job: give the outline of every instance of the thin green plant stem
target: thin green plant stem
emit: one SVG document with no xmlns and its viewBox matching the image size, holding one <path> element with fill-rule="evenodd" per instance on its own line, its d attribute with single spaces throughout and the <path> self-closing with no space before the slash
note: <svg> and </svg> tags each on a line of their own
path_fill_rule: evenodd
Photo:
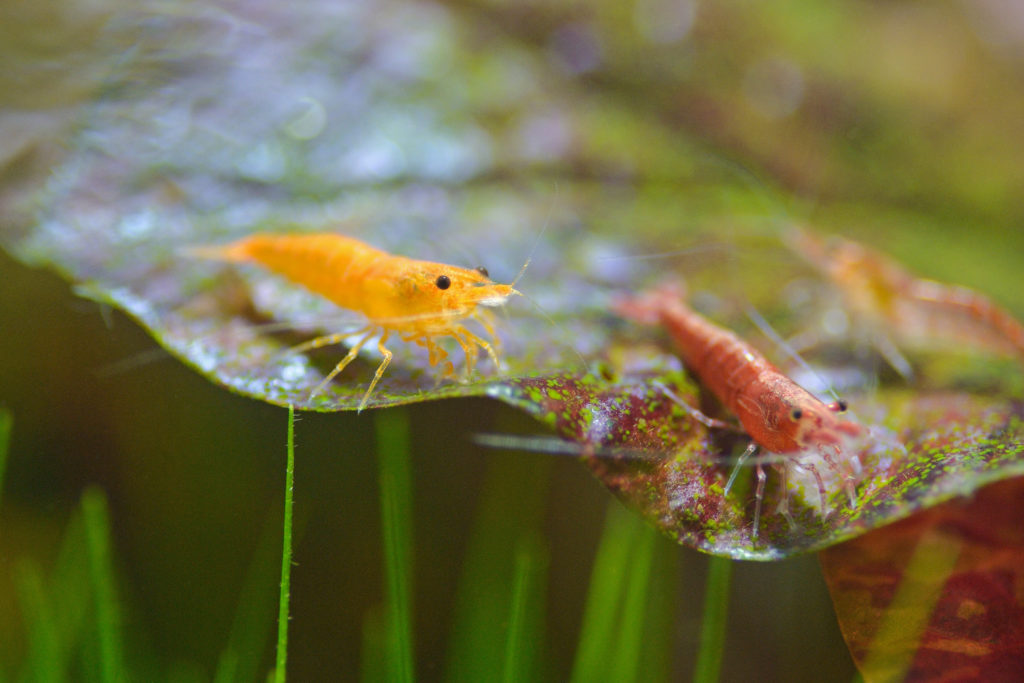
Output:
<svg viewBox="0 0 1024 683">
<path fill-rule="evenodd" d="M 729 591 L 733 561 L 727 558 L 712 556 L 709 560 L 704 602 L 699 651 L 693 679 L 695 683 L 711 683 L 719 680 L 723 658 L 727 627 L 727 616 L 729 605 Z"/>
<path fill-rule="evenodd" d="M 487 471 L 479 491 L 478 502 L 469 542 L 462 559 L 449 642 L 444 680 L 451 682 L 489 680 L 499 676 L 507 654 L 508 640 L 509 597 L 514 593 L 517 551 L 523 539 L 540 538 L 551 465 L 548 458 L 523 458 L 521 453 L 501 451 L 488 455 Z M 501 417 L 497 426 L 498 431 L 515 430 L 517 422 Z M 542 617 L 537 616 L 538 626 L 530 636 L 540 651 Z M 544 612 L 543 598 L 538 598 L 540 604 L 527 608 L 531 619 Z M 531 680 L 541 675 L 541 671 L 535 671 Z"/>
<path fill-rule="evenodd" d="M 283 519 L 283 544 L 279 601 L 278 628 L 275 673 L 274 677 L 275 683 L 284 683 L 286 676 L 290 590 L 290 578 L 292 558 L 293 496 L 294 480 L 294 407 L 289 403 L 288 411 L 286 480 Z"/>
<path fill-rule="evenodd" d="M 411 485 L 409 458 L 409 424 L 407 412 L 403 409 L 391 409 L 378 412 L 375 417 L 375 427 L 379 469 L 382 524 L 387 585 L 386 606 L 387 643 L 389 680 L 398 683 L 410 683 L 414 680 L 412 628 L 411 579 L 412 574 Z"/>
<path fill-rule="evenodd" d="M 640 673 L 640 660 L 645 630 L 648 620 L 647 600 L 650 587 L 657 531 L 633 517 L 634 551 L 629 559 L 630 565 L 621 586 L 622 604 L 618 636 L 615 640 L 615 651 L 608 679 L 625 682 L 638 680 Z"/>
<path fill-rule="evenodd" d="M 81 503 L 85 526 L 90 578 L 94 596 L 99 645 L 97 654 L 101 681 L 111 683 L 125 678 L 120 615 L 116 594 L 112 555 L 109 509 L 105 494 L 100 489 L 91 487 L 84 491 Z"/>
<path fill-rule="evenodd" d="M 534 678 L 540 638 L 538 632 L 543 621 L 543 578 L 547 564 L 545 548 L 533 535 L 522 538 L 517 545 L 513 578 L 512 597 L 507 626 L 503 679 L 504 683 L 513 683 Z"/>
</svg>

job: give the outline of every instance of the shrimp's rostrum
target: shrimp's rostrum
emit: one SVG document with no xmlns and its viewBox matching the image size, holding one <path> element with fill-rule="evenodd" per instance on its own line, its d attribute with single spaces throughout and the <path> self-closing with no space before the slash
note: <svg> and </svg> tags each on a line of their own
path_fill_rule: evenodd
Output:
<svg viewBox="0 0 1024 683">
<path fill-rule="evenodd" d="M 350 335 L 358 339 L 347 354 L 311 394 L 315 396 L 355 358 L 361 348 L 374 338 L 378 338 L 377 347 L 383 358 L 358 408 L 363 409 L 390 362 L 393 353 L 385 345 L 391 335 L 427 348 L 431 365 L 443 364 L 442 377 L 454 378 L 454 367 L 446 350 L 436 343 L 439 337 L 452 336 L 465 353 L 467 378 L 474 369 L 479 347 L 483 349 L 499 370 L 498 345 L 491 313 L 482 307 L 502 306 L 511 295 L 519 294 L 512 285 L 493 282 L 484 268 L 469 269 L 393 255 L 347 236 L 326 233 L 322 234 L 280 235 L 271 234 L 253 235 L 223 246 L 201 247 L 188 252 L 194 256 L 230 262 L 255 263 L 327 299 L 341 307 L 362 313 L 367 323 L 357 331 L 318 337 L 293 349 L 297 352 L 339 343 Z M 473 332 L 462 323 L 468 319 L 476 320 L 488 335 L 489 340 Z"/>
<path fill-rule="evenodd" d="M 813 463 L 819 456 L 831 471 L 842 479 L 844 487 L 852 500 L 861 467 L 855 443 L 863 431 L 859 425 L 841 418 L 837 414 L 845 410 L 844 402 L 825 404 L 785 375 L 754 348 L 729 331 L 713 324 L 689 308 L 677 288 L 663 287 L 639 296 L 617 300 L 615 308 L 620 314 L 637 321 L 666 326 L 685 364 L 739 421 L 753 441 L 744 458 L 753 452 L 755 444 L 770 452 L 787 456 L 796 468 L 811 471 L 817 483 L 822 511 L 826 511 L 828 494 L 821 474 Z M 754 529 L 756 537 L 765 480 L 763 469 L 759 462 Z M 784 483 L 780 511 L 787 515 Z"/>
</svg>

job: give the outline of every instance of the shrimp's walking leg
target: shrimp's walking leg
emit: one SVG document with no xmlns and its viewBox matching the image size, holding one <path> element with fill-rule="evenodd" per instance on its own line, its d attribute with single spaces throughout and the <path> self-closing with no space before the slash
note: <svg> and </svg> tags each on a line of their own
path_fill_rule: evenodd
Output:
<svg viewBox="0 0 1024 683">
<path fill-rule="evenodd" d="M 316 396 L 327 386 L 329 382 L 341 372 L 357 355 L 359 351 L 369 340 L 376 332 L 376 328 L 370 327 L 359 331 L 361 332 L 366 331 L 366 333 L 356 344 L 352 346 L 347 354 L 310 394 L 310 399 Z M 326 345 L 332 342 L 317 343 L 323 340 L 329 339 L 339 335 L 331 335 L 331 337 L 321 337 L 310 341 L 295 348 L 295 351 L 307 350 Z"/>
<path fill-rule="evenodd" d="M 496 354 L 500 352 L 501 346 L 501 342 L 500 338 L 496 333 L 494 326 L 494 318 L 490 311 L 481 308 L 477 308 L 472 316 L 483 328 L 487 333 L 491 340 L 491 344 Z"/>
<path fill-rule="evenodd" d="M 759 460 L 756 466 L 756 470 L 757 482 L 755 496 L 755 510 L 753 523 L 752 540 L 756 540 L 759 532 L 759 523 L 763 500 L 766 480 L 766 474 L 764 470 L 763 463 Z"/>
<path fill-rule="evenodd" d="M 374 328 L 368 326 L 360 329 L 352 333 L 341 333 L 328 335 L 317 337 L 308 341 L 289 348 L 283 353 L 290 355 L 301 353 L 307 351 L 341 343 L 346 337 L 358 335 L 372 331 Z"/>
<path fill-rule="evenodd" d="M 828 505 L 826 489 L 820 473 L 816 467 L 813 464 L 809 463 L 803 466 L 810 470 L 816 481 L 821 507 L 821 516 L 827 518 L 830 512 Z M 826 457 L 826 461 L 831 465 L 831 463 Z"/>
<path fill-rule="evenodd" d="M 389 331 L 385 329 L 382 334 L 378 342 L 377 348 L 383 357 L 381 362 L 377 369 L 373 378 L 357 409 L 357 413 L 362 411 L 377 384 L 383 375 L 391 360 L 393 355 L 391 351 L 384 346 L 389 336 Z"/>
<path fill-rule="evenodd" d="M 782 515 L 787 521 L 791 530 L 797 530 L 797 524 L 789 511 L 788 484 L 789 466 L 799 466 L 789 461 L 783 461 L 776 468 L 780 475 L 781 483 L 780 499 L 775 513 Z"/>
<path fill-rule="evenodd" d="M 731 430 L 732 431 L 739 431 L 736 427 L 726 422 L 712 418 L 704 414 L 700 411 L 687 403 L 680 397 L 659 381 L 656 380 L 651 383 L 668 397 L 672 401 L 678 405 L 692 418 L 696 420 L 710 429 L 714 428 Z M 734 480 L 735 476 L 735 469 L 734 474 L 730 478 L 730 482 Z"/>
<path fill-rule="evenodd" d="M 756 539 L 759 531 L 759 523 L 765 486 L 766 478 L 762 463 L 758 461 L 756 469 L 757 478 L 757 482 L 755 494 L 755 509 L 752 539 Z M 756 443 L 751 442 L 746 449 L 740 456 L 724 488 L 724 495 L 728 495 L 741 469 L 758 447 Z"/>
<path fill-rule="evenodd" d="M 835 459 L 825 450 L 821 448 L 820 452 L 827 465 L 837 475 L 842 478 L 844 490 L 847 494 L 852 509 L 856 504 L 856 484 L 853 472 L 845 471 Z M 817 480 L 822 504 L 822 515 L 826 514 L 826 496 L 822 478 L 817 470 L 812 465 L 808 465 Z M 838 451 L 836 455 L 841 455 Z"/>
<path fill-rule="evenodd" d="M 741 469 L 749 458 L 758 448 L 755 442 L 751 442 L 743 454 L 741 454 L 727 481 L 723 494 L 728 495 Z"/>
<path fill-rule="evenodd" d="M 465 370 L 465 381 L 469 381 L 475 368 L 476 361 L 477 349 L 465 335 L 469 332 L 460 326 L 451 333 L 464 352 L 466 361 Z"/>
<path fill-rule="evenodd" d="M 462 338 L 469 343 L 469 350 L 466 351 L 468 360 L 471 349 L 474 355 L 477 353 L 473 344 L 479 345 L 488 355 L 494 364 L 497 371 L 501 373 L 501 366 L 500 361 L 494 348 L 491 344 L 462 326 L 459 326 L 456 333 L 456 339 Z M 494 336 L 493 331 L 485 326 L 489 333 Z M 467 378 L 469 373 L 469 365 L 467 362 Z M 475 367 L 475 356 L 473 360 L 473 366 Z M 467 349 L 467 347 L 464 343 L 462 348 Z"/>
</svg>

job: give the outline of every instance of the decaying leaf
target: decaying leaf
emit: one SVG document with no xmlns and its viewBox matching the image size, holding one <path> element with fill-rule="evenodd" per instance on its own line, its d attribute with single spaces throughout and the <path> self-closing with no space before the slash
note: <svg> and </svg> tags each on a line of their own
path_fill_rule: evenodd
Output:
<svg viewBox="0 0 1024 683">
<path fill-rule="evenodd" d="M 842 632 L 866 681 L 983 680 L 1016 681 L 1024 669 L 1024 576 L 1024 525 L 1020 516 L 1024 506 L 1024 479 L 1018 477 L 986 488 L 823 552 L 821 559 Z"/>
</svg>

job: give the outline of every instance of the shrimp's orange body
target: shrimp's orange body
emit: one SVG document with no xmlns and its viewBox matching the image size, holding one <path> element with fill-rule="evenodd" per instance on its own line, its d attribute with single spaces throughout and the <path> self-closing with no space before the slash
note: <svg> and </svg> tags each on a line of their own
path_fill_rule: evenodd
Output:
<svg viewBox="0 0 1024 683">
<path fill-rule="evenodd" d="M 362 313 L 367 319 L 366 325 L 356 332 L 318 337 L 295 348 L 297 352 L 338 343 L 350 335 L 358 335 L 359 339 L 344 358 L 312 393 L 317 394 L 355 358 L 361 348 L 373 338 L 379 337 L 377 346 L 383 358 L 359 406 L 360 411 L 365 406 L 393 355 L 384 345 L 391 334 L 427 348 L 431 365 L 444 361 L 443 377 L 454 377 L 454 368 L 444 349 L 437 344 L 437 337 L 452 336 L 465 352 L 467 377 L 473 371 L 479 346 L 500 369 L 496 347 L 497 339 L 489 312 L 481 308 L 503 305 L 511 295 L 519 294 L 512 285 L 492 282 L 484 268 L 468 269 L 393 255 L 346 236 L 334 234 L 278 235 L 265 234 L 251 236 L 223 246 L 203 247 L 190 251 L 193 256 L 231 262 L 255 263 L 296 283 L 344 308 Z M 476 320 L 490 336 L 490 342 L 463 326 L 466 319 Z"/>
<path fill-rule="evenodd" d="M 854 441 L 864 432 L 858 424 L 839 418 L 836 414 L 846 409 L 842 401 L 827 405 L 790 379 L 755 349 L 731 332 L 713 324 L 687 306 L 677 288 L 664 287 L 637 297 L 618 300 L 616 310 L 625 316 L 642 322 L 665 325 L 686 365 L 729 411 L 735 414 L 755 444 L 773 453 L 797 456 L 819 454 L 830 468 L 840 473 L 849 494 L 853 498 L 854 478 L 860 470 L 860 462 L 854 450 Z M 754 529 L 756 535 L 764 482 L 763 472 L 759 465 L 757 500 Z M 823 511 L 827 495 L 821 476 L 812 466 L 802 462 L 800 466 L 811 470 L 817 479 Z M 753 443 L 744 457 L 754 451 Z"/>
</svg>

